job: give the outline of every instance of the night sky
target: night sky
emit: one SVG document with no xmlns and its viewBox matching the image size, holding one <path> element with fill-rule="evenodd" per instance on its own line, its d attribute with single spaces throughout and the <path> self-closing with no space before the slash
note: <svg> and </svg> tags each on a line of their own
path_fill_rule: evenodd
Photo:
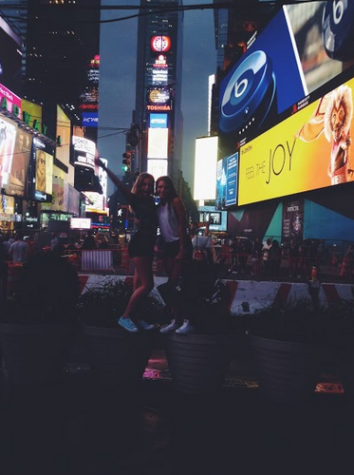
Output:
<svg viewBox="0 0 354 475">
<path fill-rule="evenodd" d="M 100 82 L 99 137 L 98 146 L 101 156 L 108 159 L 111 167 L 116 173 L 121 173 L 122 156 L 125 146 L 125 135 L 117 130 L 111 130 L 107 128 L 129 128 L 132 121 L 132 112 L 135 106 L 135 86 L 137 43 L 137 18 L 127 20 L 101 24 L 100 53 Z M 207 135 L 207 120 L 208 76 L 216 72 L 216 55 L 214 35 L 214 22 L 212 10 L 197 10 L 184 12 L 183 78 L 182 83 L 182 112 L 184 119 L 183 153 L 182 168 L 184 177 L 193 191 L 194 169 L 194 156 L 195 138 Z M 139 13 L 135 10 L 109 10 L 102 12 L 100 20 L 120 18 Z M 129 5 L 136 6 L 140 4 L 139 0 L 103 0 L 101 5 Z M 183 0 L 183 5 L 192 5 L 212 3 L 212 0 Z M 109 181 L 108 196 L 113 192 L 113 186 Z"/>
</svg>

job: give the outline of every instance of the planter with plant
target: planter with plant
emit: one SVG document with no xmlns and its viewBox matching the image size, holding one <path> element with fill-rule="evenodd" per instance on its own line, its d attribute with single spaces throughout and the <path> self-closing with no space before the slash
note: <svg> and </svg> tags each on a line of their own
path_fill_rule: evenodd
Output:
<svg viewBox="0 0 354 475">
<path fill-rule="evenodd" d="M 131 286 L 122 280 L 105 279 L 102 283 L 82 294 L 79 300 L 78 309 L 84 341 L 89 361 L 93 371 L 94 380 L 98 385 L 106 387 L 132 387 L 140 382 L 152 351 L 155 336 L 153 331 L 142 331 L 132 334 L 121 328 L 117 323 L 117 315 L 121 315 L 129 300 L 132 290 Z M 142 303 L 139 311 L 143 313 L 145 321 L 154 322 L 162 304 L 150 294 Z"/>
<path fill-rule="evenodd" d="M 73 266 L 57 255 L 51 253 L 33 256 L 23 267 L 19 281 L 18 294 L 13 298 L 6 301 L 1 310 L 0 339 L 4 362 L 11 384 L 24 384 L 43 383 L 57 380 L 66 361 L 67 354 L 74 337 L 76 329 L 76 305 L 79 294 L 79 281 L 77 273 Z"/>
<path fill-rule="evenodd" d="M 193 395 L 210 394 L 216 392 L 222 387 L 231 358 L 231 346 L 234 339 L 232 324 L 228 307 L 229 301 L 229 294 L 226 284 L 220 280 L 216 281 L 216 269 L 204 269 L 201 265 L 193 263 L 190 265 L 195 266 L 183 277 L 175 302 L 179 302 L 180 312 L 192 320 L 195 329 L 193 333 L 185 334 L 169 333 L 166 338 L 166 354 L 174 389 L 182 393 Z"/>
<path fill-rule="evenodd" d="M 344 364 L 348 365 L 350 358 L 350 349 L 354 340 L 353 335 L 354 322 L 353 305 L 347 302 L 343 311 L 343 305 L 339 302 L 330 306 L 319 306 L 318 295 L 319 285 L 315 288 L 310 281 L 309 286 L 309 299 L 284 306 L 272 306 L 257 313 L 254 317 L 250 318 L 248 332 L 250 344 L 258 374 L 260 391 L 269 399 L 277 402 L 294 403 L 302 402 L 311 397 L 313 393 L 322 371 L 328 369 L 336 369 L 339 376 L 343 373 Z M 348 327 L 351 327 L 351 337 L 348 337 Z M 349 340 L 352 344 L 347 344 L 344 340 Z M 346 356 L 340 358 L 341 353 Z"/>
</svg>

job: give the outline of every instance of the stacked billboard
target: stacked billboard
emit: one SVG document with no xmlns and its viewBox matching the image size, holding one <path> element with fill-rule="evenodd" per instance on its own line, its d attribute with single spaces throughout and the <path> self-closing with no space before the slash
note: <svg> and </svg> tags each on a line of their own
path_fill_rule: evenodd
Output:
<svg viewBox="0 0 354 475">
<path fill-rule="evenodd" d="M 256 40 L 223 79 L 220 89 L 219 118 L 219 156 L 217 188 L 217 204 L 219 208 L 235 205 L 244 205 L 334 185 L 354 180 L 354 166 L 351 162 L 352 111 L 353 103 L 354 52 L 350 46 L 354 36 L 354 4 L 344 0 L 331 0 L 296 4 L 283 6 Z"/>
</svg>

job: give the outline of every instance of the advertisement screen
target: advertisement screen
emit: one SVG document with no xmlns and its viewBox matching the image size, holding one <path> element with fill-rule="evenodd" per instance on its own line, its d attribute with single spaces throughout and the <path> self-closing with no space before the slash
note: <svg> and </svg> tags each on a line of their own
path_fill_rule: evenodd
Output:
<svg viewBox="0 0 354 475">
<path fill-rule="evenodd" d="M 52 192 L 54 151 L 53 147 L 45 143 L 37 137 L 34 137 L 32 141 L 32 146 L 30 155 L 30 159 L 28 171 L 28 194 L 33 200 L 45 202 L 52 200 Z"/>
<path fill-rule="evenodd" d="M 0 16 L 0 46 L 1 44 L 0 53 L 0 84 L 10 89 L 14 93 L 20 97 L 22 96 L 21 76 L 22 58 L 21 48 L 22 44 L 21 40 L 4 20 Z"/>
<path fill-rule="evenodd" d="M 256 139 L 241 147 L 240 154 L 239 189 L 238 204 L 242 205 L 290 195 L 302 192 L 346 183 L 354 180 L 354 160 L 352 152 L 352 139 L 354 135 L 353 112 L 353 100 L 354 78 L 329 92 L 318 100 L 268 131 Z"/>
<path fill-rule="evenodd" d="M 324 88 L 332 80 L 353 65 L 354 53 L 352 42 L 354 31 L 354 1 L 325 1 L 303 2 L 283 7 L 271 21 L 221 82 L 219 109 L 219 127 L 222 145 L 222 154 L 226 155 L 236 151 L 239 143 L 242 145 L 283 120 L 282 114 L 320 88 Z M 329 90 L 323 90 L 324 95 Z M 334 88 L 332 84 L 328 89 Z"/>
<path fill-rule="evenodd" d="M 53 156 L 48 154 L 44 150 L 37 148 L 35 156 L 36 162 L 35 190 L 38 192 L 48 194 L 52 194 L 52 187 L 53 165 Z"/>
<path fill-rule="evenodd" d="M 9 182 L 11 172 L 12 160 L 15 146 L 17 126 L 15 122 L 6 119 L 0 116 L 0 187 L 2 187 Z"/>
<path fill-rule="evenodd" d="M 70 221 L 70 228 L 73 229 L 90 229 L 91 227 L 91 218 L 71 218 Z"/>
<path fill-rule="evenodd" d="M 148 150 L 147 159 L 168 159 L 168 128 L 148 128 Z"/>
<path fill-rule="evenodd" d="M 218 141 L 218 137 L 207 137 L 196 139 L 195 155 L 194 194 L 193 196 L 194 200 L 207 200 L 215 199 L 216 190 L 215 189 Z"/>
<path fill-rule="evenodd" d="M 147 163 L 147 170 L 155 179 L 156 181 L 159 177 L 163 176 L 166 176 L 168 173 L 168 162 L 165 158 L 165 160 L 153 160 L 149 159 Z"/>
<path fill-rule="evenodd" d="M 95 155 L 95 149 L 96 147 L 94 142 L 83 137 L 77 136 L 73 136 L 72 141 L 74 149 L 74 164 L 78 166 L 82 166 L 90 168 L 95 169 L 94 157 Z"/>
<path fill-rule="evenodd" d="M 32 135 L 17 127 L 16 134 L 14 152 L 13 151 L 10 173 L 7 182 L 2 183 L 6 193 L 10 195 L 14 195 L 23 196 L 25 191 L 25 186 L 31 150 L 32 140 Z"/>
<path fill-rule="evenodd" d="M 216 209 L 224 209 L 228 206 L 237 204 L 237 196 L 239 157 L 239 153 L 235 153 L 230 156 L 225 157 L 217 162 L 216 198 Z"/>
</svg>

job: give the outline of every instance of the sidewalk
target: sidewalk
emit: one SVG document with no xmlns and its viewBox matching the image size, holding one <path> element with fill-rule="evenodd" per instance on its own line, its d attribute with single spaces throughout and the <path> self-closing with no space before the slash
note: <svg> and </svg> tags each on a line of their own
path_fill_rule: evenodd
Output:
<svg viewBox="0 0 354 475">
<path fill-rule="evenodd" d="M 205 397 L 195 397 L 178 394 L 173 390 L 163 350 L 156 350 L 150 359 L 140 388 L 133 394 L 120 390 L 97 388 L 93 383 L 89 366 L 79 361 L 68 363 L 63 372 L 61 381 L 52 386 L 14 387 L 10 397 L 0 403 L 0 475 L 23 475 L 29 473 L 53 475 L 155 475 L 254 474 L 264 472 L 288 474 L 293 473 L 311 473 L 350 472 L 353 466 L 352 455 L 354 440 L 354 420 L 353 401 L 341 391 L 321 391 L 320 386 L 309 401 L 298 406 L 289 406 L 272 403 L 263 398 L 259 392 L 252 362 L 248 357 L 233 359 L 223 388 L 217 395 Z M 330 380 L 323 383 L 330 385 Z"/>
</svg>

